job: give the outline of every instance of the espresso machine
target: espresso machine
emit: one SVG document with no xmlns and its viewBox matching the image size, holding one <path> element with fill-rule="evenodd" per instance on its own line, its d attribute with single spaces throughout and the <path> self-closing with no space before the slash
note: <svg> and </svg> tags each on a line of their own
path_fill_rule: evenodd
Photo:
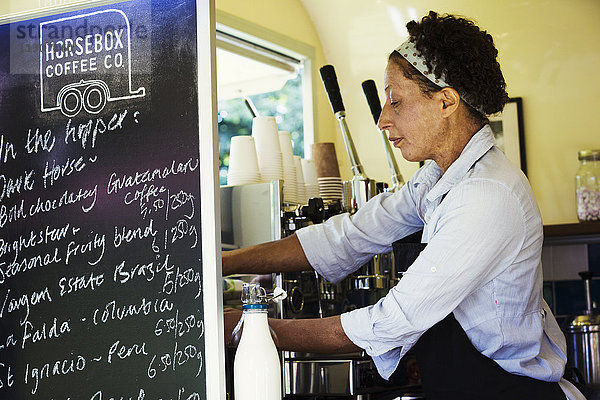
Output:
<svg viewBox="0 0 600 400">
<path fill-rule="evenodd" d="M 406 367 L 399 367 L 399 372 L 392 383 L 383 380 L 378 374 L 372 360 L 363 352 L 344 354 L 321 354 L 282 351 L 285 399 L 305 400 L 336 398 L 342 397 L 360 400 L 375 399 L 375 395 L 410 385 L 409 374 Z M 289 297 L 281 303 L 277 310 L 277 316 L 283 318 L 321 318 L 340 314 L 347 311 L 373 304 L 386 294 L 395 276 L 392 253 L 377 255 L 353 274 L 340 282 L 335 284 L 328 282 L 313 271 L 307 271 L 276 274 L 276 285 L 285 289 Z M 311 199 L 308 206 L 297 208 L 293 211 L 284 212 L 282 231 L 283 236 L 291 235 L 298 229 L 313 223 L 317 223 L 348 208 L 343 202 L 323 203 L 322 199 Z"/>
<path fill-rule="evenodd" d="M 306 226 L 322 222 L 331 216 L 339 214 L 351 207 L 342 200 L 325 202 L 319 198 L 310 199 L 306 205 L 289 203 L 284 200 L 281 180 L 264 183 L 221 187 L 221 218 L 223 251 L 245 247 L 285 237 Z M 312 271 L 272 274 L 270 282 L 261 282 L 263 287 L 278 286 L 285 290 L 289 296 L 270 310 L 271 317 L 284 318 L 320 318 L 335 315 L 372 304 L 387 293 L 396 276 L 392 254 L 378 254 L 352 275 L 337 284 L 329 283 Z M 406 367 L 400 367 L 393 383 L 385 381 L 379 376 L 371 359 L 363 352 L 348 354 L 311 354 L 282 351 L 283 389 L 285 399 L 306 400 L 343 397 L 359 400 L 373 399 L 376 394 L 411 384 Z M 227 348 L 227 385 L 232 400 L 232 364 L 234 348 Z M 236 292 L 223 299 L 226 306 L 239 306 L 240 295 Z"/>
</svg>

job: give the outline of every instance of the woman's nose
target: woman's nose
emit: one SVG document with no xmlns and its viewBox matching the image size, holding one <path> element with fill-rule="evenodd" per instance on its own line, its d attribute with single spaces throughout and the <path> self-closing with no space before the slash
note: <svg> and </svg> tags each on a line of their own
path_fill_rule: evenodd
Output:
<svg viewBox="0 0 600 400">
<path fill-rule="evenodd" d="M 388 118 L 390 105 L 389 105 L 387 101 L 383 106 L 382 110 L 379 117 L 378 123 L 377 125 L 380 130 L 386 130 L 390 127 L 391 123 L 390 119 Z"/>
</svg>

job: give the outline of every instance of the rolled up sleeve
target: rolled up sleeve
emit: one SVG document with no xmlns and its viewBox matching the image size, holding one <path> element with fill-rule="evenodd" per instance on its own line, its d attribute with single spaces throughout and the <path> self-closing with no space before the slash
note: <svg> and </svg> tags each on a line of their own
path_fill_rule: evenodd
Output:
<svg viewBox="0 0 600 400">
<path fill-rule="evenodd" d="M 344 214 L 333 216 L 323 223 L 310 226 L 300 229 L 296 234 L 311 266 L 322 276 L 329 281 L 336 283 L 365 264 L 374 255 L 391 251 L 391 245 L 394 241 L 422 229 L 423 223 L 415 213 L 415 205 L 408 184 L 402 190 L 396 193 L 383 193 L 374 197 L 354 215 Z"/>
</svg>

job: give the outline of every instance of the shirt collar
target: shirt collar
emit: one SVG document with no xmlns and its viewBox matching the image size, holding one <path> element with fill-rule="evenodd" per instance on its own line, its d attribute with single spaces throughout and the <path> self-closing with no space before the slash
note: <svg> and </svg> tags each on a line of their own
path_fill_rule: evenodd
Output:
<svg viewBox="0 0 600 400">
<path fill-rule="evenodd" d="M 489 125 L 486 125 L 476 132 L 472 137 L 462 151 L 459 157 L 453 162 L 445 173 L 441 176 L 441 170 L 437 164 L 433 161 L 431 161 L 415 184 L 424 183 L 433 186 L 425 198 L 431 202 L 439 197 L 444 195 L 461 180 L 478 160 L 494 146 L 495 141 L 492 129 Z"/>
</svg>

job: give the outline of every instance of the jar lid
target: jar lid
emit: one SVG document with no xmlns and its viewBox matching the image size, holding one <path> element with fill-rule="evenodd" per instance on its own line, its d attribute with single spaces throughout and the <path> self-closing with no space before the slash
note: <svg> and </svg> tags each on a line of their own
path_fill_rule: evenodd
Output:
<svg viewBox="0 0 600 400">
<path fill-rule="evenodd" d="M 600 149 L 597 149 L 593 150 L 583 150 L 579 151 L 578 155 L 578 159 L 587 161 L 600 160 Z"/>
</svg>

